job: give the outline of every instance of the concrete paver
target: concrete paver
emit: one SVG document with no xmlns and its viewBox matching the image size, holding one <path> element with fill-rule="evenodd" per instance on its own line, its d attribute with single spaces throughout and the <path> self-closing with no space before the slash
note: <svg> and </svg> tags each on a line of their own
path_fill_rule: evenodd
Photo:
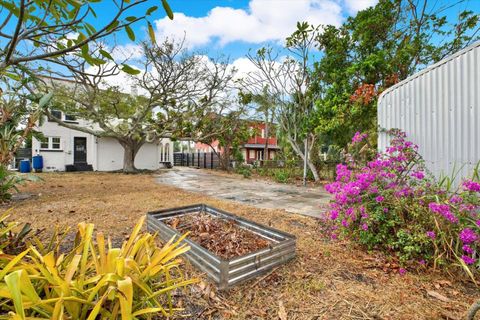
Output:
<svg viewBox="0 0 480 320">
<path fill-rule="evenodd" d="M 281 209 L 291 212 L 314 217 L 320 217 L 330 199 L 330 195 L 321 187 L 312 188 L 310 187 L 302 187 L 253 179 L 244 179 L 236 177 L 230 177 L 205 170 L 183 167 L 174 167 L 176 168 L 164 171 L 156 178 L 158 183 L 170 185 L 189 191 L 197 192 L 214 197 L 235 201 L 255 206 L 260 208 Z"/>
</svg>

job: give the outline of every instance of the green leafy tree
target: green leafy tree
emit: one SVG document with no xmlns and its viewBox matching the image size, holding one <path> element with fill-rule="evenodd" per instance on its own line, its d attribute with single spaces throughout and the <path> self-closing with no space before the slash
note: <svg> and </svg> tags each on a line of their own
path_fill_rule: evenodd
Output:
<svg viewBox="0 0 480 320">
<path fill-rule="evenodd" d="M 138 0 L 134 1 L 126 0 L 45 0 L 16 0 L 14 1 L 0 1 L 2 6 L 0 22 L 0 74 L 7 74 L 16 79 L 18 69 L 33 75 L 44 74 L 45 65 L 52 64 L 64 66 L 58 58 L 70 53 L 78 54 L 92 65 L 102 64 L 112 59 L 108 53 L 103 55 L 104 58 L 92 57 L 89 52 L 89 43 L 105 38 L 123 29 L 133 42 L 136 38 L 131 26 L 138 21 L 147 20 L 148 30 L 153 30 L 152 25 L 147 19 L 153 12 L 157 10 L 158 6 L 146 6 L 152 0 Z M 103 3 L 110 2 L 111 17 L 107 19 L 99 19 L 96 12 L 99 2 Z M 173 19 L 173 14 L 166 0 L 162 0 L 163 7 L 170 18 Z M 93 20 L 102 22 L 96 26 L 92 24 Z M 35 62 L 42 62 L 40 66 L 32 64 Z M 133 16 L 133 12 L 141 14 Z"/>
<path fill-rule="evenodd" d="M 437 2 L 424 0 L 380 0 L 376 6 L 359 12 L 355 17 L 351 17 L 340 27 L 326 26 L 316 39 L 317 46 L 323 53 L 322 58 L 315 64 L 313 88 L 319 98 L 316 102 L 318 114 L 317 130 L 324 144 L 332 144 L 345 147 L 355 131 L 375 133 L 377 129 L 376 107 L 378 95 L 387 88 L 404 79 L 421 69 L 459 50 L 478 39 L 479 23 L 479 15 L 471 11 L 461 11 L 455 21 L 450 21 L 445 14 L 447 9 L 453 10 L 465 1 L 443 2 L 443 6 L 439 6 Z"/>
<path fill-rule="evenodd" d="M 243 160 L 240 151 L 240 147 L 251 137 L 253 133 L 250 129 L 249 122 L 243 118 L 245 115 L 245 108 L 241 107 L 236 110 L 222 114 L 216 113 L 212 113 L 207 116 L 202 123 L 201 128 L 199 127 L 194 141 L 197 141 L 209 145 L 220 160 L 220 167 L 224 170 L 229 171 L 232 158 L 236 160 Z M 212 147 L 212 142 L 218 141 L 218 145 L 221 149 L 218 151 Z"/>
</svg>

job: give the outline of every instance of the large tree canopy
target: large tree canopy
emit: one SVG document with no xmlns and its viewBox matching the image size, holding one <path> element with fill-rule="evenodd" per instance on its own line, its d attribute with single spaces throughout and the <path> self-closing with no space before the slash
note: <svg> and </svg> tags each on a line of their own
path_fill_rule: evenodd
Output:
<svg viewBox="0 0 480 320">
<path fill-rule="evenodd" d="M 135 34 L 132 29 L 131 25 L 150 16 L 159 7 L 154 5 L 147 6 L 152 1 L 146 0 L 106 0 L 102 1 L 96 0 L 17 0 L 13 1 L 0 1 L 0 75 L 6 74 L 15 78 L 15 73 L 19 70 L 31 74 L 42 73 L 48 65 L 64 65 L 58 58 L 70 53 L 78 54 L 92 65 L 100 65 L 113 58 L 106 52 L 100 57 L 92 57 L 89 52 L 89 43 L 103 39 L 120 30 L 125 30 L 131 40 L 135 40 Z M 107 19 L 103 19 L 100 24 L 94 23 L 99 21 L 96 11 L 98 2 L 110 2 L 113 10 Z M 173 15 L 166 0 L 161 1 L 168 15 L 173 19 Z M 147 21 L 148 28 L 153 31 L 151 23 Z M 32 62 L 41 62 L 41 65 L 33 65 Z M 134 11 L 137 15 L 128 15 Z M 126 66 L 126 71 L 131 70 Z"/>
<path fill-rule="evenodd" d="M 316 64 L 313 75 L 315 90 L 320 98 L 317 100 L 318 118 L 317 128 L 323 143 L 345 146 L 355 131 L 363 131 L 376 132 L 376 104 L 378 95 L 387 88 L 411 75 L 417 71 L 457 51 L 478 39 L 479 24 L 479 15 L 467 10 L 460 13 L 455 21 L 449 21 L 445 14 L 445 9 L 461 5 L 462 1 L 449 2 L 443 7 L 437 7 L 435 1 L 419 0 L 380 0 L 376 6 L 359 12 L 355 17 L 351 17 L 340 27 L 326 26 L 317 38 L 317 46 L 324 54 Z"/>
<path fill-rule="evenodd" d="M 109 77 L 118 74 L 120 68 L 116 65 L 103 64 L 93 69 L 81 59 L 76 65 L 82 72 L 74 72 L 72 82 L 58 81 L 51 81 L 48 87 L 55 87 L 54 101 L 49 108 L 57 108 L 91 122 L 95 126 L 87 127 L 69 123 L 53 117 L 49 111 L 46 112 L 52 120 L 65 127 L 89 133 L 99 137 L 108 137 L 116 139 L 124 149 L 124 172 L 135 172 L 134 160 L 137 153 L 143 144 L 148 141 L 156 141 L 161 137 L 194 136 L 201 130 L 209 114 L 222 114 L 229 105 L 228 98 L 224 93 L 229 86 L 232 79 L 234 70 L 229 67 L 226 61 L 212 60 L 202 56 L 187 52 L 181 41 L 167 40 L 161 43 L 143 43 L 144 56 L 139 63 L 143 64 L 143 69 L 138 76 L 132 75 L 130 81 L 137 94 L 130 92 L 122 92 L 118 87 L 109 85 Z M 213 137 L 214 132 L 202 131 L 203 138 Z"/>
</svg>

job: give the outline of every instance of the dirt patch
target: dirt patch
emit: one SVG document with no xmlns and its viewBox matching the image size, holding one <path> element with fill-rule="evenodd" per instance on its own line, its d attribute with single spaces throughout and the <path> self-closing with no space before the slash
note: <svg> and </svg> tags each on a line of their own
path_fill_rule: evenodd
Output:
<svg viewBox="0 0 480 320">
<path fill-rule="evenodd" d="M 278 319 L 286 313 L 289 319 L 461 319 L 471 303 L 480 298 L 479 290 L 465 279 L 463 275 L 452 270 L 450 275 L 420 266 L 418 270 L 410 270 L 402 277 L 394 263 L 376 252 L 367 253 L 354 243 L 346 241 L 333 242 L 323 236 L 318 220 L 277 210 L 263 209 L 180 190 L 170 186 L 159 185 L 154 182 L 154 177 L 146 174 L 132 175 L 97 173 L 77 173 L 51 174 L 43 173 L 44 182 L 30 183 L 21 191 L 32 193 L 36 197 L 13 204 L 12 219 L 22 222 L 31 222 L 33 227 L 52 229 L 55 224 L 74 227 L 81 221 L 94 222 L 98 231 L 102 231 L 116 241 L 123 240 L 129 233 L 139 217 L 150 211 L 200 203 L 204 203 L 260 223 L 292 234 L 297 237 L 297 255 L 296 259 L 261 277 L 224 292 L 218 292 L 205 280 L 187 292 L 181 294 L 186 308 L 185 317 L 191 319 Z M 205 277 L 186 262 L 185 271 L 188 276 Z M 435 292 L 448 299 L 439 300 L 431 293 Z"/>
<path fill-rule="evenodd" d="M 238 226 L 235 221 L 213 217 L 209 214 L 202 212 L 197 212 L 166 220 L 165 223 L 182 233 L 190 232 L 188 237 L 216 255 L 225 259 L 229 259 L 248 254 L 268 247 L 270 242 L 255 234 Z"/>
</svg>

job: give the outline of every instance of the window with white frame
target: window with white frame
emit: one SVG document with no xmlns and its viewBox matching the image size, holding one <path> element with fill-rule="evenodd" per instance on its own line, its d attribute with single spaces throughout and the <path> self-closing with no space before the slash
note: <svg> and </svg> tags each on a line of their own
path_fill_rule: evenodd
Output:
<svg viewBox="0 0 480 320">
<path fill-rule="evenodd" d="M 61 150 L 61 138 L 59 137 L 44 137 L 40 142 L 40 148 L 46 150 Z"/>
</svg>

